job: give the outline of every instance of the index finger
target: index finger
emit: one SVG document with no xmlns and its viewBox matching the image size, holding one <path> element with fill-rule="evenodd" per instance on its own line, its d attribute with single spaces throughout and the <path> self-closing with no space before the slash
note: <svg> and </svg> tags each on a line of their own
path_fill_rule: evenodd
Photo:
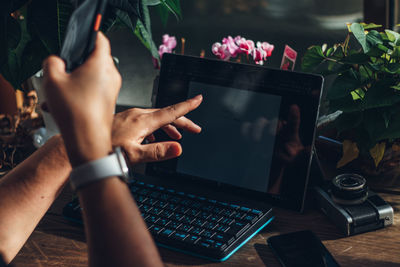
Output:
<svg viewBox="0 0 400 267">
<path fill-rule="evenodd" d="M 154 131 L 165 125 L 169 124 L 175 121 L 189 112 L 195 109 L 199 106 L 203 99 L 202 95 L 198 95 L 191 99 L 163 108 L 152 113 L 150 113 L 152 116 L 152 120 L 149 121 L 149 127 L 151 131 Z"/>
</svg>

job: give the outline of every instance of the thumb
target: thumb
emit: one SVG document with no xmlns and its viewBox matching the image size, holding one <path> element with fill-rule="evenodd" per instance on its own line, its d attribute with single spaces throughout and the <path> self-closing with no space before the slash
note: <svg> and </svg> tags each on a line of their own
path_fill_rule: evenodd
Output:
<svg viewBox="0 0 400 267">
<path fill-rule="evenodd" d="M 180 144 L 177 142 L 170 141 L 172 142 L 162 142 L 150 144 L 143 145 L 141 146 L 141 150 L 139 162 L 150 162 L 161 161 L 174 158 L 180 156 L 182 152 L 182 148 Z"/>
<path fill-rule="evenodd" d="M 43 72 L 45 77 L 52 79 L 56 79 L 64 75 L 66 75 L 66 69 L 65 62 L 60 58 L 56 56 L 52 55 L 45 59 L 42 66 L 43 68 Z"/>
</svg>

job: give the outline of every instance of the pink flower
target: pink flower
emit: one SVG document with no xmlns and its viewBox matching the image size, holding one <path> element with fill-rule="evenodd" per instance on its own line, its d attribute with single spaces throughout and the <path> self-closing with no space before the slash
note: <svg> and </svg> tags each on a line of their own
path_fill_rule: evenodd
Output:
<svg viewBox="0 0 400 267">
<path fill-rule="evenodd" d="M 169 36 L 168 34 L 164 34 L 162 38 L 163 38 L 163 45 L 165 45 L 170 51 L 171 53 L 172 51 L 176 46 L 177 44 L 176 38 L 173 36 Z"/>
<path fill-rule="evenodd" d="M 212 45 L 212 53 L 217 56 L 221 59 L 226 61 L 229 60 L 231 55 L 228 50 L 227 45 L 217 42 Z"/>
<path fill-rule="evenodd" d="M 252 53 L 253 53 L 253 58 L 256 64 L 263 65 L 265 60 L 266 60 L 267 54 L 267 52 L 266 51 L 261 48 L 263 47 L 258 47 L 254 49 Z"/>
<path fill-rule="evenodd" d="M 241 51 L 247 54 L 247 55 L 251 54 L 255 47 L 254 42 L 251 40 L 247 40 L 244 38 L 242 38 L 238 40 L 237 43 Z"/>
<path fill-rule="evenodd" d="M 163 43 L 161 46 L 160 44 L 158 51 L 160 58 L 161 59 L 164 53 L 170 53 L 173 51 L 170 49 L 165 45 Z"/>
<path fill-rule="evenodd" d="M 238 53 L 242 52 L 241 51 L 240 48 L 236 45 L 235 40 L 230 36 L 226 37 L 228 38 L 223 38 L 222 43 L 227 46 L 227 48 L 229 52 L 232 57 L 236 57 Z"/>
<path fill-rule="evenodd" d="M 267 54 L 267 57 L 270 57 L 271 56 L 272 52 L 274 49 L 274 45 L 270 44 L 267 42 L 257 42 L 257 47 L 261 47 Z"/>
<path fill-rule="evenodd" d="M 235 37 L 234 40 L 237 46 L 239 46 L 238 41 L 243 38 L 239 35 Z"/>
</svg>

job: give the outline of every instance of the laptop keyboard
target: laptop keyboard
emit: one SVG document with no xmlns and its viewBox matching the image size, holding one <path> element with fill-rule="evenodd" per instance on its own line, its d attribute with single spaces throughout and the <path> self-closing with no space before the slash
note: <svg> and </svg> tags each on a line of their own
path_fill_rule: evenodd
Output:
<svg viewBox="0 0 400 267">
<path fill-rule="evenodd" d="M 272 217 L 270 209 L 264 210 L 255 209 L 215 200 L 150 184 L 144 183 L 140 181 L 133 181 L 129 185 L 131 191 L 143 218 L 147 225 L 150 232 L 157 243 L 162 246 L 208 258 L 215 260 L 221 260 L 236 248 L 246 241 L 249 236 L 267 224 L 268 220 Z M 73 203 L 69 203 L 64 209 L 64 215 L 68 218 L 81 220 L 79 201 Z"/>
</svg>

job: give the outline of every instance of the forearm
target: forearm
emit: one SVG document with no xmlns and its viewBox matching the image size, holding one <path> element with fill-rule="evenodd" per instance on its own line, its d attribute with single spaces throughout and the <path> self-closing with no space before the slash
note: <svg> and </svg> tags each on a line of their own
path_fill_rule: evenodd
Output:
<svg viewBox="0 0 400 267">
<path fill-rule="evenodd" d="M 11 261 L 26 241 L 42 217 L 56 198 L 67 181 L 71 168 L 61 136 L 54 137 L 27 159 L 16 167 L 0 180 L 0 252 L 7 262 Z"/>
<path fill-rule="evenodd" d="M 78 193 L 83 210 L 83 214 L 88 245 L 89 259 L 90 266 L 161 266 L 162 264 L 158 252 L 136 205 L 132 197 L 126 184 L 116 177 L 97 182 L 82 188 Z"/>
</svg>

